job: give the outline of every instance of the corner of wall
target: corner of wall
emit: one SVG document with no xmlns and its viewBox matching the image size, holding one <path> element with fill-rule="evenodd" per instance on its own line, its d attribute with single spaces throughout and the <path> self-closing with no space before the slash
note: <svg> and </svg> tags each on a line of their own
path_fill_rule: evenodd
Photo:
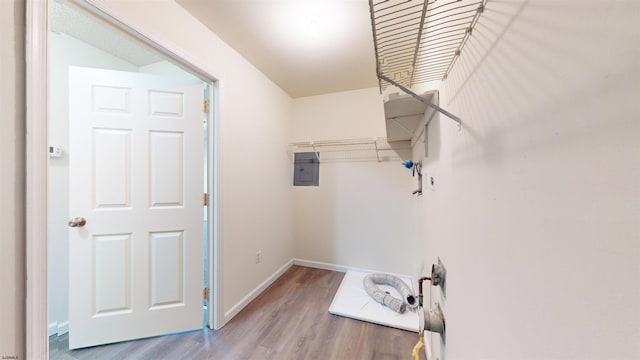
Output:
<svg viewBox="0 0 640 360">
<path fill-rule="evenodd" d="M 25 104 L 25 0 L 13 0 L 0 2 L 0 44 L 3 56 L 3 65 L 0 71 L 0 106 L 3 110 L 5 119 L 0 144 L 0 151 L 3 155 L 0 164 L 3 176 L 0 180 L 0 189 L 3 205 L 0 210 L 0 221 L 3 235 L 0 241 L 3 250 L 0 254 L 0 281 L 3 287 L 3 294 L 0 298 L 0 317 L 3 321 L 0 331 L 0 355 L 24 358 L 26 349 L 25 274 L 26 247 L 25 240 Z"/>
</svg>

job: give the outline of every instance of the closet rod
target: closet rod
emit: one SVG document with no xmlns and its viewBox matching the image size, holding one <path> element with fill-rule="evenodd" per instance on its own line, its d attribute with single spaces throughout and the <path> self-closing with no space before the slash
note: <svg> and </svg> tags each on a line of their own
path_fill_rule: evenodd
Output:
<svg viewBox="0 0 640 360">
<path fill-rule="evenodd" d="M 390 141 L 385 138 L 380 138 L 374 137 L 372 138 L 346 139 L 338 140 L 327 140 L 315 141 L 293 142 L 288 144 L 293 153 L 301 152 L 307 149 L 312 148 L 317 160 L 320 161 L 320 152 L 325 153 L 357 152 L 370 151 L 375 151 L 375 158 L 378 162 L 387 161 L 381 157 L 381 152 L 386 153 L 390 151 L 396 151 L 399 149 L 411 149 L 410 141 Z M 349 146 L 355 146 L 359 148 L 349 148 Z M 329 157 L 329 161 L 336 160 Z M 341 149 L 335 149 L 341 147 Z"/>
<path fill-rule="evenodd" d="M 386 142 L 386 138 L 361 138 L 357 139 L 352 139 L 330 140 L 311 141 L 293 142 L 288 145 L 295 146 L 316 146 L 320 147 L 325 146 L 338 146 L 361 145 L 370 145 L 377 141 Z"/>
<path fill-rule="evenodd" d="M 428 106 L 436 110 L 445 115 L 453 120 L 458 123 L 458 127 L 460 130 L 462 121 L 463 120 L 437 105 L 430 102 L 416 94 L 414 92 L 392 80 L 383 74 L 379 73 L 378 78 L 384 80 L 392 85 L 394 85 L 403 91 L 407 94 L 418 100 Z"/>
</svg>

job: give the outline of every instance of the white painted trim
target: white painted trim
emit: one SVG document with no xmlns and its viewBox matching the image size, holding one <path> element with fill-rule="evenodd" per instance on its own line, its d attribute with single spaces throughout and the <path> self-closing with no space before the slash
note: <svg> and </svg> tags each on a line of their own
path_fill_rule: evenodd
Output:
<svg viewBox="0 0 640 360">
<path fill-rule="evenodd" d="M 209 159 L 213 159 L 212 171 L 214 175 L 209 177 L 212 182 L 212 190 L 214 199 L 211 210 L 211 217 L 208 219 L 213 219 L 213 241 L 210 247 L 210 258 L 210 275 L 213 274 L 213 280 L 212 303 L 213 307 L 210 311 L 210 324 L 213 329 L 219 329 L 225 324 L 222 303 L 222 297 L 224 273 L 223 269 L 224 249 L 223 243 L 224 225 L 223 217 L 225 213 L 221 210 L 224 209 L 222 195 L 223 184 L 221 175 L 219 170 L 223 168 L 222 163 L 221 150 L 222 135 L 220 121 L 218 117 L 221 113 L 220 104 L 220 97 L 224 95 L 221 91 L 222 85 L 220 79 L 213 84 L 212 95 L 212 116 L 211 118 L 213 126 L 210 127 L 213 134 L 210 139 L 213 143 L 212 151 L 214 155 Z"/>
<path fill-rule="evenodd" d="M 252 291 L 241 300 L 228 311 L 225 314 L 225 324 L 229 321 L 272 284 L 274 282 L 284 274 L 290 267 L 294 265 L 293 258 L 283 266 Z"/>
<path fill-rule="evenodd" d="M 309 260 L 293 258 L 293 265 L 303 266 L 308 267 L 327 270 L 341 272 L 354 271 L 370 273 L 383 273 L 397 276 L 402 277 L 407 277 L 411 279 L 413 283 L 416 283 L 416 277 L 411 275 L 406 274 L 392 273 L 384 271 L 380 271 L 375 269 L 368 269 L 328 263 Z"/>
<path fill-rule="evenodd" d="M 69 331 L 69 321 L 65 321 L 58 324 L 58 335 L 62 335 L 68 333 Z"/>
<path fill-rule="evenodd" d="M 65 321 L 60 323 L 56 322 L 53 322 L 48 324 L 48 336 L 57 335 L 59 336 L 69 332 L 69 321 Z"/>
<path fill-rule="evenodd" d="M 333 264 L 315 261 L 294 258 L 292 261 L 294 265 L 320 269 L 335 271 L 340 272 L 345 272 L 351 269 L 350 267 Z"/>
<path fill-rule="evenodd" d="M 26 359 L 48 359 L 47 310 L 47 183 L 48 159 L 47 155 L 48 135 L 47 127 L 48 57 L 48 0 L 26 2 L 26 146 L 26 208 L 25 212 L 26 224 Z"/>
<path fill-rule="evenodd" d="M 58 333 L 58 324 L 57 322 L 53 322 L 48 324 L 48 336 L 57 335 Z"/>
<path fill-rule="evenodd" d="M 209 294 L 209 327 L 216 330 L 224 326 L 220 292 L 222 288 L 223 268 L 220 264 L 222 263 L 223 255 L 223 248 L 221 245 L 222 233 L 222 220 L 223 212 L 219 210 L 222 209 L 221 192 L 220 160 L 220 128 L 217 116 L 220 114 L 219 107 L 220 86 L 219 81 L 215 81 L 210 88 L 209 94 L 210 110 L 208 132 L 208 160 L 211 165 L 208 170 L 208 188 L 210 192 L 210 205 L 208 211 L 209 229 L 210 243 L 208 256 L 209 262 L 209 286 L 211 290 Z"/>
<path fill-rule="evenodd" d="M 48 0 L 26 1 L 26 199 L 26 359 L 48 359 L 47 279 L 47 213 L 47 179 L 48 163 L 47 150 L 48 142 L 47 138 L 48 42 Z M 202 68 L 196 60 L 177 46 L 154 35 L 135 22 L 115 10 L 103 0 L 75 0 L 76 4 L 99 16 L 103 20 L 129 33 L 135 38 L 161 52 L 212 83 L 217 88 L 217 78 Z M 222 248 L 222 232 L 217 226 L 214 230 L 214 240 L 211 248 L 215 258 L 213 265 L 212 311 L 215 319 L 214 328 L 221 328 L 222 310 L 220 304 L 222 291 L 221 272 L 223 258 L 218 250 Z M 219 226 L 221 222 L 220 200 L 214 203 L 214 219 Z M 216 152 L 219 148 L 218 118 L 214 114 L 213 129 L 217 133 L 214 143 Z M 220 199 L 221 183 L 214 187 L 212 196 L 216 199 Z M 214 162 L 214 172 L 218 175 L 220 167 L 218 163 Z"/>
</svg>

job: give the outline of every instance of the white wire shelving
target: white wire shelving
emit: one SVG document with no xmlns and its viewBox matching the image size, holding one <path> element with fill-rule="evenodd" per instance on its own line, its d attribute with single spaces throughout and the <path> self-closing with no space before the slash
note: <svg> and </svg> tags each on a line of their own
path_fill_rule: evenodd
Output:
<svg viewBox="0 0 640 360">
<path fill-rule="evenodd" d="M 301 152 L 315 152 L 317 159 L 321 162 L 338 162 L 361 161 L 375 161 L 379 162 L 388 161 L 400 161 L 410 156 L 412 148 L 411 141 L 387 141 L 387 139 L 382 137 L 368 138 L 345 139 L 310 141 L 292 142 L 288 144 L 288 149 L 291 154 Z"/>
<path fill-rule="evenodd" d="M 461 126 L 461 119 L 435 104 L 420 99 L 411 89 L 414 85 L 432 81 L 445 80 L 454 66 L 486 6 L 487 0 L 369 0 L 370 13 L 376 61 L 376 69 L 381 92 L 391 85 L 395 86 L 455 121 Z"/>
</svg>

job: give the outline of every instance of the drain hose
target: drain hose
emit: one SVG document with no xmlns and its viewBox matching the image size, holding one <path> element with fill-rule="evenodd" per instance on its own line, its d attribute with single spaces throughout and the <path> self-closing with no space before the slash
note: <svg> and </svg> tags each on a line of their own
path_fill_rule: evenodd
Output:
<svg viewBox="0 0 640 360">
<path fill-rule="evenodd" d="M 363 284 L 366 292 L 377 302 L 386 306 L 398 313 L 404 313 L 407 305 L 412 308 L 418 307 L 418 301 L 406 283 L 396 276 L 387 274 L 369 274 L 364 277 Z M 377 284 L 382 284 L 391 286 L 399 292 L 404 300 L 399 299 L 391 295 L 378 287 Z"/>
</svg>

